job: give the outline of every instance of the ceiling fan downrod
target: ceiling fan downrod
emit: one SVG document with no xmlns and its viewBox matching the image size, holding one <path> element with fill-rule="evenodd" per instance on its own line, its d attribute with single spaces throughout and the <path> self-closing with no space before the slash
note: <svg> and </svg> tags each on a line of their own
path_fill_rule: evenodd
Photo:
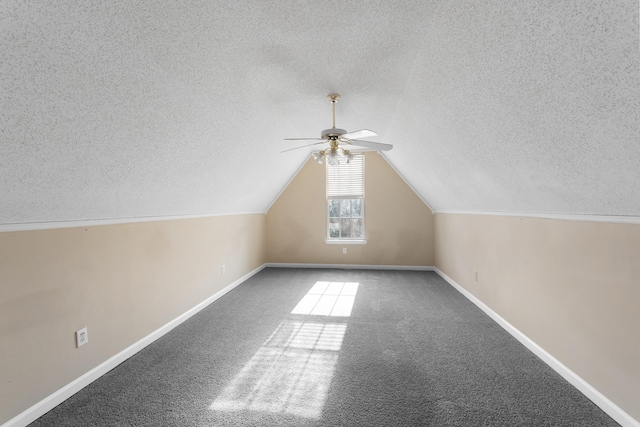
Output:
<svg viewBox="0 0 640 427">
<path fill-rule="evenodd" d="M 333 120 L 333 124 L 332 128 L 336 129 L 336 123 L 335 125 L 336 119 L 335 106 L 336 102 L 340 99 L 340 95 L 338 94 L 330 94 L 329 93 L 328 98 L 332 104 Z"/>
</svg>

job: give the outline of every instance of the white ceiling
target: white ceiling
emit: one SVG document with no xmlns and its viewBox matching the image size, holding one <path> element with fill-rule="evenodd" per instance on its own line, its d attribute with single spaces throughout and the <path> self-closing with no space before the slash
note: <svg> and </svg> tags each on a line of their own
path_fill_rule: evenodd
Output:
<svg viewBox="0 0 640 427">
<path fill-rule="evenodd" d="M 350 130 L 369 128 L 379 133 L 373 140 L 395 144 L 387 157 L 426 201 L 438 211 L 472 211 L 586 214 L 640 216 L 640 55 L 638 1 L 399 1 L 277 1 L 87 2 L 63 1 L 34 3 L 15 0 L 0 3 L 0 224 L 14 223 L 264 211 L 308 156 L 310 149 L 279 153 L 295 145 L 284 137 L 319 136 L 320 131 L 331 126 L 331 109 L 325 95 L 336 91 L 343 96 L 337 106 L 337 126 Z"/>
</svg>

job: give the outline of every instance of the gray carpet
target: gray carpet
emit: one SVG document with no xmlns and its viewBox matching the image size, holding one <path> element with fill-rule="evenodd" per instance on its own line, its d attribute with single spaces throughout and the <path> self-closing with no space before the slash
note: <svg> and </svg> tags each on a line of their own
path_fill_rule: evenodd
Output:
<svg viewBox="0 0 640 427">
<path fill-rule="evenodd" d="M 614 426 L 615 422 L 435 273 L 402 271 L 282 269 L 267 268 L 30 425 L 35 426 L 484 426 Z M 317 281 L 359 283 L 350 317 L 307 314 L 297 304 L 317 297 L 305 296 Z M 348 303 L 355 286 L 347 285 L 340 296 L 333 314 L 348 314 Z M 297 306 L 302 313 L 290 314 Z M 320 303 L 313 309 L 323 311 Z"/>
</svg>

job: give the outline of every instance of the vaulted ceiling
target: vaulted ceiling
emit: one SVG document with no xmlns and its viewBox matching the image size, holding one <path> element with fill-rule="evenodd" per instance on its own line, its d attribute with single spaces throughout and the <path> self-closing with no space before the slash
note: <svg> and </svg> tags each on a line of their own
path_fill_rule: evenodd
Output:
<svg viewBox="0 0 640 427">
<path fill-rule="evenodd" d="M 263 212 L 307 158 L 312 148 L 280 153 L 297 145 L 282 138 L 316 136 L 331 125 L 331 110 L 326 95 L 335 91 L 343 96 L 337 105 L 337 127 L 375 130 L 380 136 L 369 139 L 395 145 L 386 157 L 436 211 L 552 213 L 640 216 L 640 71 L 638 1 L 382 1 L 199 1 L 171 2 L 27 2 L 11 1 L 0 4 L 0 200 L 0 223 L 11 223 L 204 214 Z"/>
</svg>

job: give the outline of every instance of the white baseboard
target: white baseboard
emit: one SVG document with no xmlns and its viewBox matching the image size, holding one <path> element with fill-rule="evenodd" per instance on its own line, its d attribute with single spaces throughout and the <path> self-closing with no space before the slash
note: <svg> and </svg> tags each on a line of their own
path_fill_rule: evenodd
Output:
<svg viewBox="0 0 640 427">
<path fill-rule="evenodd" d="M 303 263 L 266 263 L 265 267 L 288 268 L 307 268 L 330 269 L 359 269 L 382 270 L 402 270 L 425 271 L 435 271 L 434 266 L 415 266 L 393 265 L 373 265 L 351 264 L 325 264 Z"/>
<path fill-rule="evenodd" d="M 493 319 L 497 323 L 560 375 L 593 402 L 618 423 L 625 427 L 640 427 L 640 423 L 566 366 L 512 325 L 489 307 L 443 272 L 437 268 L 433 268 L 440 276 Z"/>
<path fill-rule="evenodd" d="M 21 413 L 5 423 L 0 427 L 24 427 L 49 411 L 88 385 L 149 345 L 230 291 L 265 268 L 265 263 L 227 286 L 202 302 L 117 354 L 60 389 Z"/>
</svg>

